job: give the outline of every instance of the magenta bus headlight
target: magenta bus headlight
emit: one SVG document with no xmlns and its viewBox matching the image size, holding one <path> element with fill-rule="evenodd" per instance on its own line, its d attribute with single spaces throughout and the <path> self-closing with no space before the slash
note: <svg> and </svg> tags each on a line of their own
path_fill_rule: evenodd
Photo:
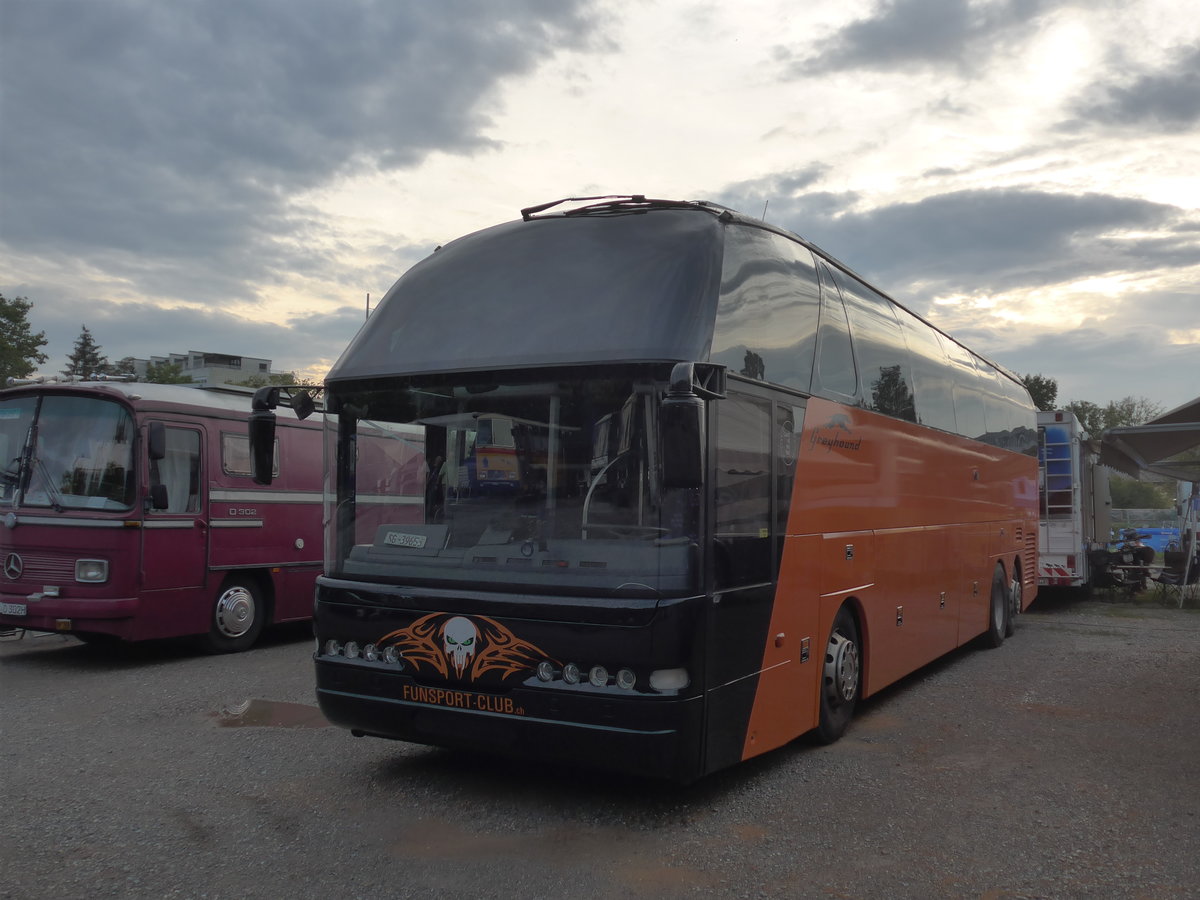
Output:
<svg viewBox="0 0 1200 900">
<path fill-rule="evenodd" d="M 108 579 L 109 569 L 107 560 L 93 559 L 77 559 L 75 565 L 75 581 L 82 583 L 105 583 Z"/>
</svg>

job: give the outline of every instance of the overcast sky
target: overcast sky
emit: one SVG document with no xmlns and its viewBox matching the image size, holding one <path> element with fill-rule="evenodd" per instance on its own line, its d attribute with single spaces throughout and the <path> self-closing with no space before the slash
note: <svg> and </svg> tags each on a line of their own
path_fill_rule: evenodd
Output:
<svg viewBox="0 0 1200 900">
<path fill-rule="evenodd" d="M 30 325 L 49 339 L 46 374 L 58 373 L 85 323 L 110 360 L 196 350 L 271 358 L 275 368 L 321 378 L 363 322 L 367 294 L 376 301 L 409 266 L 456 236 L 519 217 L 519 208 L 568 196 L 625 193 L 720 202 L 800 233 L 966 344 L 1019 373 L 1055 377 L 1061 402 L 1145 397 L 1168 409 L 1200 395 L 1200 19 L 1191 0 L 659 0 L 0 0 L 0 294 L 31 299 Z"/>
</svg>

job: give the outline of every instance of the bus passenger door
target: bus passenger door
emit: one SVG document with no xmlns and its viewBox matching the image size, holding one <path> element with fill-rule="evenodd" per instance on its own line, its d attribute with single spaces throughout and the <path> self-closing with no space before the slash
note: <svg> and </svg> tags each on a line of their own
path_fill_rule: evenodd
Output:
<svg viewBox="0 0 1200 900">
<path fill-rule="evenodd" d="M 149 484 L 143 525 L 142 582 L 144 607 L 141 611 L 160 621 L 188 615 L 201 625 L 207 618 L 207 608 L 200 609 L 198 618 L 189 611 L 201 604 L 188 603 L 188 593 L 204 588 L 205 582 L 209 530 L 203 495 L 202 453 L 203 435 L 199 429 L 150 422 L 148 429 L 162 427 L 165 437 L 162 456 L 156 459 L 148 452 L 146 461 Z"/>
<path fill-rule="evenodd" d="M 712 562 L 713 599 L 710 610 L 706 681 L 706 767 L 709 771 L 741 760 L 758 684 L 774 597 L 775 557 L 772 533 L 772 404 L 766 399 L 731 390 L 726 398 L 710 404 L 713 465 Z"/>
</svg>

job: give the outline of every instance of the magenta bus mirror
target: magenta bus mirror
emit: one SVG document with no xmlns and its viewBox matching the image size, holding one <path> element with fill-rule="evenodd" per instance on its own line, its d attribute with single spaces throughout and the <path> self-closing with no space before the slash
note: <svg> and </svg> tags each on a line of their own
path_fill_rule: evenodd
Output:
<svg viewBox="0 0 1200 900">
<path fill-rule="evenodd" d="M 271 485 L 273 478 L 273 464 L 276 418 L 274 410 L 278 403 L 279 391 L 278 387 L 264 387 L 255 392 L 252 402 L 252 411 L 248 418 L 248 432 L 251 472 L 254 482 L 263 485 Z"/>
</svg>

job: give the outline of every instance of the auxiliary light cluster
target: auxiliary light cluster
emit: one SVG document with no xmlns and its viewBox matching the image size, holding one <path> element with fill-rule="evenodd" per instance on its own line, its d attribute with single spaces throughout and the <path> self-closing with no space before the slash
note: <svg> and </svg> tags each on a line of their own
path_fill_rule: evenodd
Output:
<svg viewBox="0 0 1200 900">
<path fill-rule="evenodd" d="M 400 651 L 393 645 L 381 649 L 373 643 L 362 645 L 354 641 L 341 642 L 335 639 L 328 639 L 322 648 L 326 656 L 339 656 L 349 659 L 362 659 L 369 662 L 378 662 L 402 669 L 405 665 Z"/>
<path fill-rule="evenodd" d="M 631 691 L 638 685 L 638 677 L 632 669 L 622 667 L 612 674 L 604 665 L 593 665 L 586 668 L 570 661 L 560 668 L 548 660 L 544 660 L 535 668 L 538 681 L 549 683 L 559 679 L 563 684 L 572 686 L 584 683 L 600 688 L 614 685 L 620 690 Z M 318 648 L 327 656 L 377 663 L 403 670 L 404 660 L 399 650 L 393 644 L 382 649 L 373 643 L 361 644 L 354 641 L 342 642 L 332 638 L 327 640 Z M 649 687 L 656 691 L 670 691 L 683 689 L 691 682 L 686 668 L 656 670 L 650 673 L 648 680 Z"/>
<path fill-rule="evenodd" d="M 612 683 L 622 690 L 632 690 L 637 682 L 637 675 L 630 668 L 621 668 L 612 676 L 604 665 L 594 665 L 586 669 L 575 663 L 568 663 L 560 669 L 548 660 L 543 660 L 536 668 L 537 678 L 546 684 L 558 678 L 566 685 L 576 685 L 582 683 L 588 683 L 595 687 L 605 687 Z"/>
<path fill-rule="evenodd" d="M 578 664 L 569 662 L 559 669 L 552 663 L 544 660 L 538 665 L 536 673 L 539 680 L 547 683 L 559 678 L 564 684 L 571 685 L 587 683 L 595 687 L 614 685 L 621 690 L 633 690 L 639 682 L 639 678 L 631 668 L 620 668 L 613 675 L 603 665 L 594 665 L 586 669 Z M 680 690 L 687 687 L 691 679 L 685 668 L 653 670 L 646 681 L 652 690 L 659 692 Z"/>
</svg>

